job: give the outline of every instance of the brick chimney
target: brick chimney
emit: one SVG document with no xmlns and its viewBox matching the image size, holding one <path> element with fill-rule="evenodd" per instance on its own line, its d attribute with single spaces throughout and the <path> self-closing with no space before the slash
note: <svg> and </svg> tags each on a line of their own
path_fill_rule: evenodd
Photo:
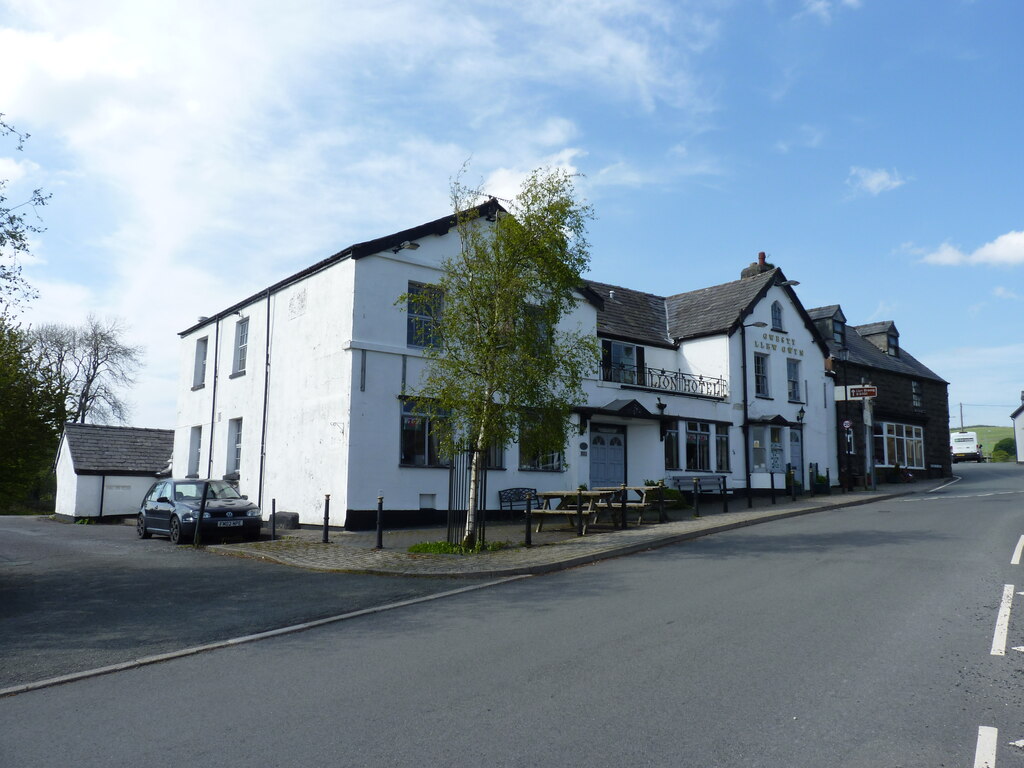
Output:
<svg viewBox="0 0 1024 768">
<path fill-rule="evenodd" d="M 774 268 L 775 267 L 767 262 L 765 252 L 759 252 L 757 262 L 753 262 L 741 271 L 741 279 L 743 279 L 756 276 Z"/>
</svg>

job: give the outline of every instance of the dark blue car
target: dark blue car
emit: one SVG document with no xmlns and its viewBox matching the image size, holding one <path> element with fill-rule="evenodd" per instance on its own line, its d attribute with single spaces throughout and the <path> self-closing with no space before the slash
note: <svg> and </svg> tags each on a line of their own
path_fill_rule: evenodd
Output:
<svg viewBox="0 0 1024 768">
<path fill-rule="evenodd" d="M 137 533 L 140 538 L 149 538 L 153 533 L 167 535 L 174 545 L 194 541 L 196 522 L 202 512 L 201 541 L 205 543 L 218 543 L 226 538 L 242 537 L 247 540 L 255 540 L 259 538 L 262 521 L 261 511 L 257 505 L 238 493 L 232 485 L 220 480 L 180 479 L 164 479 L 156 482 L 147 493 L 141 505 L 137 521 Z"/>
</svg>

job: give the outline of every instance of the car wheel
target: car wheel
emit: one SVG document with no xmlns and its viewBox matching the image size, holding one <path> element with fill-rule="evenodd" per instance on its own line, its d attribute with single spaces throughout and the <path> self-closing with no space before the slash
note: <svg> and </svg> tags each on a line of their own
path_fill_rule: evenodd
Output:
<svg viewBox="0 0 1024 768">
<path fill-rule="evenodd" d="M 140 539 L 149 539 L 152 535 L 147 529 L 144 514 L 140 513 L 137 519 L 137 534 Z"/>
<path fill-rule="evenodd" d="M 182 536 L 181 525 L 177 516 L 172 516 L 169 525 L 169 534 L 171 543 L 176 545 L 184 543 Z"/>
</svg>

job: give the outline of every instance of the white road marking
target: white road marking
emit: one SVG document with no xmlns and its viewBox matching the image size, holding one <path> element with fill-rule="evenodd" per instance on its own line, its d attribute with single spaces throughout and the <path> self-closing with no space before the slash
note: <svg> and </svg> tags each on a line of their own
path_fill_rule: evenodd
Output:
<svg viewBox="0 0 1024 768">
<path fill-rule="evenodd" d="M 1021 562 L 1022 553 L 1024 553 L 1024 535 L 1021 535 L 1018 541 L 1011 560 L 1011 565 L 1019 565 Z"/>
<path fill-rule="evenodd" d="M 962 477 L 954 475 L 952 479 L 942 485 L 928 491 L 928 493 L 932 493 L 943 489 L 955 483 L 961 481 Z"/>
<path fill-rule="evenodd" d="M 991 655 L 1001 656 L 1005 655 L 1011 607 L 1014 593 L 1014 585 L 1004 585 L 1003 593 L 997 618 L 991 650 Z"/>
<path fill-rule="evenodd" d="M 1024 738 L 1016 741 L 1007 743 L 1008 745 L 1024 749 Z"/>
<path fill-rule="evenodd" d="M 980 726 L 978 730 L 978 736 L 974 764 L 974 768 L 995 768 L 995 762 L 998 733 L 998 729 L 991 727 Z"/>
</svg>

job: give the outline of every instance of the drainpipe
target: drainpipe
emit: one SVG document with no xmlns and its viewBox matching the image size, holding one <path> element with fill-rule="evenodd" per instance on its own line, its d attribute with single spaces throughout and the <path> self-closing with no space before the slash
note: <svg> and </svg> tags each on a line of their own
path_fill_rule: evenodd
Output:
<svg viewBox="0 0 1024 768">
<path fill-rule="evenodd" d="M 101 475 L 101 487 L 100 491 L 99 512 L 98 517 L 101 518 L 103 517 L 103 513 L 105 488 L 105 484 L 106 474 Z"/>
<path fill-rule="evenodd" d="M 207 478 L 212 477 L 213 450 L 214 448 L 214 435 L 216 412 L 216 400 L 218 379 L 219 361 L 219 334 L 220 318 L 215 318 L 215 335 L 214 360 L 211 397 L 211 414 L 208 457 L 208 465 Z"/>
<path fill-rule="evenodd" d="M 741 323 L 741 357 L 743 412 L 743 425 L 744 459 L 747 507 L 752 508 L 751 483 L 751 471 L 750 467 L 751 455 L 749 432 L 747 365 L 747 357 L 745 337 L 745 325 Z"/>
<path fill-rule="evenodd" d="M 266 334 L 265 357 L 265 372 L 260 455 L 260 461 L 257 504 L 262 510 L 263 502 L 266 455 L 266 443 L 268 416 L 268 408 L 271 356 L 271 294 L 268 288 L 266 294 Z"/>
</svg>

